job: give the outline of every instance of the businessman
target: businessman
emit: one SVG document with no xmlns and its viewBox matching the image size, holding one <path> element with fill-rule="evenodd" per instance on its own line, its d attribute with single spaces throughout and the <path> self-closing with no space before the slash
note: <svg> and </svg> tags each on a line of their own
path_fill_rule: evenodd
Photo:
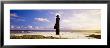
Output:
<svg viewBox="0 0 110 48">
<path fill-rule="evenodd" d="M 59 28 L 60 24 L 59 26 L 60 19 L 58 14 L 56 17 L 56 22 L 54 28 L 55 30 L 56 28 L 56 35 L 59 35 L 60 30 L 60 26 Z"/>
</svg>

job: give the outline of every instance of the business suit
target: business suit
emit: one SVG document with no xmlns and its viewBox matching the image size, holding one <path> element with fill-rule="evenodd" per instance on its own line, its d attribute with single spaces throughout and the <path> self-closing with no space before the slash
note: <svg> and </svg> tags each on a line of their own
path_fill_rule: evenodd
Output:
<svg viewBox="0 0 110 48">
<path fill-rule="evenodd" d="M 56 35 L 59 35 L 60 29 L 59 25 L 60 26 L 59 24 L 60 20 L 59 15 L 55 16 L 58 18 L 56 18 L 56 22 L 54 28 L 55 30 L 56 28 Z"/>
</svg>

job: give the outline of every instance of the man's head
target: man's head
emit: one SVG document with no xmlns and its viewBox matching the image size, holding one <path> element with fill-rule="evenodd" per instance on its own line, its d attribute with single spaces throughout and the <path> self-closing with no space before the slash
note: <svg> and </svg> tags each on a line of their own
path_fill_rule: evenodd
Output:
<svg viewBox="0 0 110 48">
<path fill-rule="evenodd" d="M 58 18 L 59 18 L 59 15 L 55 16 Z"/>
</svg>

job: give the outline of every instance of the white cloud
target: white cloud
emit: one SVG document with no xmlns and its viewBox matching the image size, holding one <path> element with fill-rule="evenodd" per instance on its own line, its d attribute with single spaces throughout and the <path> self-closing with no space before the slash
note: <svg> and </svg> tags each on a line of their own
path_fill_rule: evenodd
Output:
<svg viewBox="0 0 110 48">
<path fill-rule="evenodd" d="M 74 15 L 68 15 L 68 19 L 67 16 L 63 16 L 63 19 L 61 21 L 61 26 L 63 26 L 65 28 L 70 29 L 68 28 L 73 29 L 100 29 L 101 16 L 100 15 L 100 10 L 86 10 L 81 12 L 75 13 L 72 14 Z"/>
<path fill-rule="evenodd" d="M 48 22 L 50 21 L 46 18 L 34 18 L 35 21 L 42 22 Z"/>
<path fill-rule="evenodd" d="M 23 19 L 17 19 L 17 21 L 26 21 Z"/>
<path fill-rule="evenodd" d="M 10 29 L 14 30 L 12 29 L 18 29 L 18 30 L 22 28 L 22 26 L 18 26 L 14 25 L 16 26 L 13 25 L 12 24 Z"/>
<path fill-rule="evenodd" d="M 11 13 L 10 16 L 14 17 L 18 17 L 17 14 L 13 13 Z"/>
<path fill-rule="evenodd" d="M 19 26 L 15 27 L 18 29 L 21 29 L 21 27 Z"/>
<path fill-rule="evenodd" d="M 13 27 L 15 26 L 11 25 L 11 29 L 15 28 Z"/>
<path fill-rule="evenodd" d="M 35 30 L 50 30 L 54 28 L 47 26 L 49 27 L 37 26 L 33 26 L 32 29 Z"/>
<path fill-rule="evenodd" d="M 25 29 L 32 30 L 49 30 L 53 28 L 48 27 L 36 26 L 26 25 L 28 26 L 17 26 L 11 25 L 10 28 L 12 30 L 17 30 L 15 29 L 20 30 L 27 30 Z"/>
<path fill-rule="evenodd" d="M 18 21 L 24 21 L 26 20 L 22 19 L 24 17 L 19 17 L 16 13 L 12 13 L 10 14 L 11 18 L 9 19 L 13 19 Z M 18 19 L 16 19 L 16 18 L 17 18 Z"/>
<path fill-rule="evenodd" d="M 27 27 L 24 27 L 24 29 L 27 29 Z"/>
<path fill-rule="evenodd" d="M 33 26 L 29 26 L 31 25 L 27 26 L 29 29 L 33 29 Z"/>
<path fill-rule="evenodd" d="M 37 27 L 36 25 L 34 29 L 39 29 L 38 25 Z"/>
<path fill-rule="evenodd" d="M 64 19 L 66 20 L 62 20 L 62 22 L 67 23 L 72 22 L 70 20 Z"/>
</svg>

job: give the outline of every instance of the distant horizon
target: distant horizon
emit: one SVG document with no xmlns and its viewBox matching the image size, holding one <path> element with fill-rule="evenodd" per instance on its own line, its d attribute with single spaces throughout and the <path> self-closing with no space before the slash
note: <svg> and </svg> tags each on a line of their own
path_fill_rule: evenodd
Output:
<svg viewBox="0 0 110 48">
<path fill-rule="evenodd" d="M 55 30 L 10 30 L 11 32 L 9 33 L 19 33 L 22 32 L 20 33 L 25 32 L 23 33 L 32 32 L 55 32 Z M 101 32 L 101 30 L 60 30 L 60 32 Z"/>
</svg>

